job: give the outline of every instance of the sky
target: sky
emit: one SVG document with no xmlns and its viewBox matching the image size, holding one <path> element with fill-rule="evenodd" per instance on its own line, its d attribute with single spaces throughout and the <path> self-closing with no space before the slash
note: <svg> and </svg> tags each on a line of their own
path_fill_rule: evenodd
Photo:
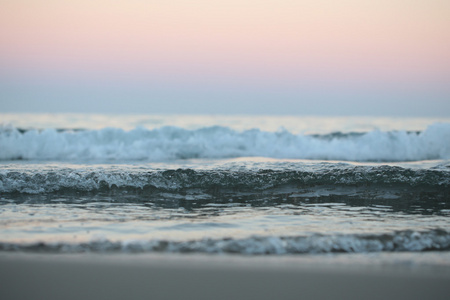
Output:
<svg viewBox="0 0 450 300">
<path fill-rule="evenodd" d="M 450 1 L 446 0 L 305 0 L 188 0 L 0 0 L 0 112 L 136 113 L 239 114 L 422 116 L 450 117 Z"/>
</svg>

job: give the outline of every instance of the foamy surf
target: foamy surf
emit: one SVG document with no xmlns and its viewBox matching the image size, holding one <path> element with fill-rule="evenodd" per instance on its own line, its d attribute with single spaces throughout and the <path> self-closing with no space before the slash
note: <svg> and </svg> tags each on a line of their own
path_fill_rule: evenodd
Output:
<svg viewBox="0 0 450 300">
<path fill-rule="evenodd" d="M 184 241 L 156 240 L 144 241 L 119 241 L 99 240 L 74 244 L 74 243 L 51 242 L 25 243 L 0 243 L 0 251 L 12 251 L 54 253 L 146 253 L 150 252 L 167 253 L 197 253 L 220 254 L 265 255 L 310 254 L 353 253 L 400 252 L 450 251 L 450 233 L 443 230 L 432 230 L 423 232 L 409 231 L 401 231 L 390 234 L 368 235 L 322 235 L 300 236 L 268 236 L 255 236 L 243 239 L 226 238 L 222 239 L 207 239 Z"/>
<path fill-rule="evenodd" d="M 26 168 L 20 165 L 11 165 L 6 169 L 0 170 L 0 193 L 14 193 L 33 194 L 94 192 L 95 193 L 122 192 L 150 195 L 163 192 L 167 192 L 179 194 L 188 192 L 212 195 L 226 194 L 239 192 L 252 193 L 271 192 L 298 193 L 320 188 L 345 194 L 345 190 L 350 194 L 357 190 L 395 190 L 398 195 L 410 195 L 413 190 L 423 190 L 443 195 L 450 191 L 450 170 L 446 164 L 427 169 L 377 164 L 358 165 L 347 163 L 334 163 L 324 162 L 320 163 L 288 162 L 280 160 L 268 163 L 258 162 L 247 164 L 243 162 L 217 162 L 214 166 L 196 168 L 195 163 L 183 168 L 160 168 L 147 164 L 140 164 L 136 166 L 122 165 L 102 165 L 98 166 L 86 165 L 73 166 L 75 165 L 43 166 L 39 164 L 31 164 Z"/>
<path fill-rule="evenodd" d="M 436 123 L 419 132 L 399 131 L 381 131 L 377 130 L 364 133 L 353 133 L 337 132 L 329 134 L 316 135 L 294 134 L 285 130 L 274 132 L 263 131 L 258 129 L 239 131 L 226 127 L 214 126 L 192 130 L 175 127 L 165 127 L 154 129 L 138 128 L 128 131 L 116 128 L 108 128 L 96 130 L 65 130 L 59 131 L 55 129 L 37 130 L 22 130 L 9 126 L 0 127 L 0 160 L 81 161 L 147 161 L 151 162 L 198 158 L 205 159 L 216 159 L 246 157 L 259 157 L 293 159 L 301 159 L 386 162 L 393 161 L 409 161 L 443 159 L 450 159 L 450 124 Z"/>
</svg>

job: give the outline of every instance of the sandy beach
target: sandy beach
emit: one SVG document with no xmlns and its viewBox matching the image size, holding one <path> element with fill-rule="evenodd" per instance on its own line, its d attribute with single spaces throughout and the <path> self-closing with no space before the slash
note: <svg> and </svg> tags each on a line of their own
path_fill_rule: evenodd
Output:
<svg viewBox="0 0 450 300">
<path fill-rule="evenodd" d="M 216 256 L 188 255 L 165 255 L 149 254 L 135 255 L 113 254 L 102 255 L 86 254 L 43 254 L 1 253 L 0 258 L 0 299 L 180 299 L 394 299 L 447 299 L 450 291 L 450 273 L 448 267 L 401 267 L 394 265 L 358 264 L 356 259 L 355 264 L 336 263 L 336 258 L 330 257 L 303 258 L 299 257 L 274 258 L 270 257 Z"/>
</svg>

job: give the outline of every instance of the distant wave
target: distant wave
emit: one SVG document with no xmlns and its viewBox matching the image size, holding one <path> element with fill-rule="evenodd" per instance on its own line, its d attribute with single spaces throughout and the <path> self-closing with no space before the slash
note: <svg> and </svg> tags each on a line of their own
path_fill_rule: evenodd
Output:
<svg viewBox="0 0 450 300">
<path fill-rule="evenodd" d="M 275 158 L 331 160 L 360 161 L 409 161 L 439 159 L 450 159 L 450 124 L 442 123 L 435 123 L 422 132 L 392 131 L 373 131 L 365 133 L 347 133 L 337 132 L 325 135 L 296 135 L 287 131 L 271 132 L 262 131 L 257 129 L 241 131 L 219 126 L 190 130 L 174 127 L 166 127 L 150 130 L 141 127 L 130 131 L 113 128 L 97 130 L 58 130 L 54 129 L 38 130 L 24 130 L 8 127 L 0 127 L 0 160 L 15 160 L 90 161 L 94 160 L 107 161 L 167 161 L 183 159 L 206 158 L 264 157 Z"/>
</svg>

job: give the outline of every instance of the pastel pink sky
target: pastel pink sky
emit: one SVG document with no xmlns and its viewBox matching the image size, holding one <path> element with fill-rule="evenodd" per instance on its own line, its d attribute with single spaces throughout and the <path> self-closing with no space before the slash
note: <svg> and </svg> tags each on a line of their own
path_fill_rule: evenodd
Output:
<svg viewBox="0 0 450 300">
<path fill-rule="evenodd" d="M 175 88 L 180 84 L 187 85 L 212 84 L 256 87 L 268 85 L 273 87 L 295 89 L 303 85 L 325 88 L 382 87 L 386 89 L 420 87 L 426 91 L 435 91 L 441 96 L 439 104 L 448 99 L 450 74 L 450 0 L 339 1 L 237 0 L 220 1 L 194 0 L 153 1 L 135 0 L 64 1 L 60 0 L 0 0 L 0 59 L 1 77 L 8 82 L 32 81 L 39 78 L 70 85 L 70 80 L 82 80 L 84 84 L 100 82 L 118 85 L 128 82 L 146 84 L 164 83 Z M 1 97 L 14 96 L 14 88 L 10 93 Z"/>
</svg>

